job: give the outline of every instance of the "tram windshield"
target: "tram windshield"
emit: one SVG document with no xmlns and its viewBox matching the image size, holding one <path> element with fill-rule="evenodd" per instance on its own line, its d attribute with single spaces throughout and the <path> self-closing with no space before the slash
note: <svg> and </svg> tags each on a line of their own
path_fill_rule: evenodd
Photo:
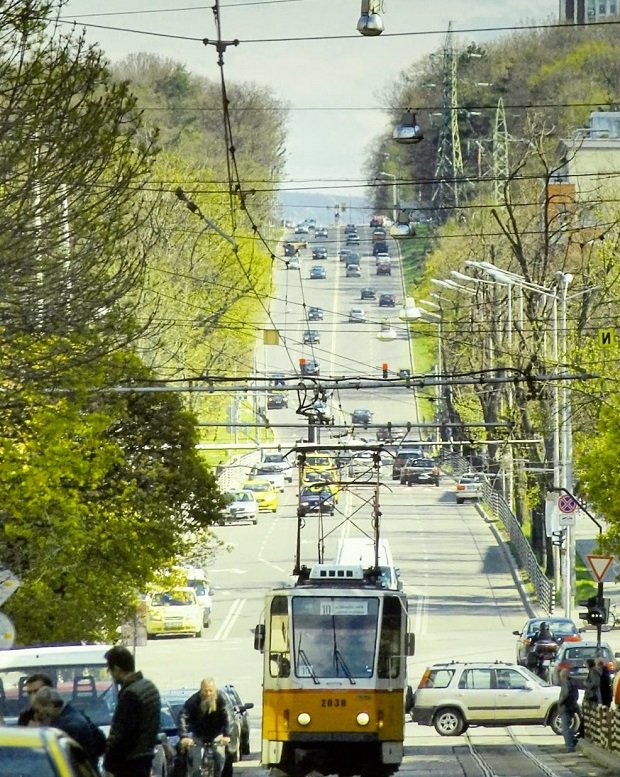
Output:
<svg viewBox="0 0 620 777">
<path fill-rule="evenodd" d="M 378 622 L 379 598 L 343 597 L 292 597 L 292 618 L 296 677 L 311 678 L 317 683 L 322 678 L 347 678 L 351 684 L 355 684 L 355 678 L 369 678 L 374 671 Z"/>
</svg>

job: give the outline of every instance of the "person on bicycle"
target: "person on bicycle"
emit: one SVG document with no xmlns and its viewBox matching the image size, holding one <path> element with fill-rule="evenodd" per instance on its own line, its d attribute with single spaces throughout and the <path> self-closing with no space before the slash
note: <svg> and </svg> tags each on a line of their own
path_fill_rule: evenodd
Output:
<svg viewBox="0 0 620 777">
<path fill-rule="evenodd" d="M 226 694 L 218 689 L 214 679 L 207 676 L 201 681 L 200 690 L 187 699 L 180 714 L 179 721 L 180 747 L 188 752 L 190 777 L 200 777 L 200 765 L 203 745 L 214 742 L 223 746 L 229 743 L 234 722 L 234 711 Z M 214 747 L 214 777 L 221 777 L 225 762 L 224 748 Z"/>
</svg>

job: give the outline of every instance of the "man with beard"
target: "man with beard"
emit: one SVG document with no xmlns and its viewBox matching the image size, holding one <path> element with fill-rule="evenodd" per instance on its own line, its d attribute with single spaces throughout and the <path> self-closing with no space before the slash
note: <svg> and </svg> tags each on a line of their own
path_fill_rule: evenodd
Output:
<svg viewBox="0 0 620 777">
<path fill-rule="evenodd" d="M 213 752 L 214 757 L 215 777 L 221 777 L 225 762 L 224 746 L 229 743 L 234 722 L 234 714 L 230 701 L 224 692 L 218 690 L 215 681 L 211 676 L 201 680 L 200 690 L 186 701 L 179 717 L 179 735 L 181 748 L 188 751 L 191 777 L 199 777 L 202 748 L 205 744 L 216 742 Z"/>
</svg>

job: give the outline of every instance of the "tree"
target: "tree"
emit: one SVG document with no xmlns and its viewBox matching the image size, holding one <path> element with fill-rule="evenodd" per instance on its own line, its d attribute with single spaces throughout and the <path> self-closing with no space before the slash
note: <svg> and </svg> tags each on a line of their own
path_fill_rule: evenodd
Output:
<svg viewBox="0 0 620 777">
<path fill-rule="evenodd" d="M 7 613 L 14 618 L 20 643 L 108 639 L 133 610 L 136 596 L 180 555 L 189 552 L 188 537 L 201 537 L 223 508 L 224 499 L 217 490 L 213 474 L 203 463 L 196 448 L 196 418 L 183 408 L 180 397 L 167 393 L 109 392 L 108 384 L 146 385 L 154 376 L 129 354 L 118 354 L 89 372 L 74 372 L 72 391 L 53 394 L 32 391 L 3 419 L 0 440 L 1 562 L 23 579 L 23 585 L 6 606 Z"/>
</svg>

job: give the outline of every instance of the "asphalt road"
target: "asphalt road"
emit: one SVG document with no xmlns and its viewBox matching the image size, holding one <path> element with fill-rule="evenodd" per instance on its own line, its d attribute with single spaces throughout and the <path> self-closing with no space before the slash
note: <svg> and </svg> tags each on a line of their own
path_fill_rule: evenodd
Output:
<svg viewBox="0 0 620 777">
<path fill-rule="evenodd" d="M 380 497 L 382 538 L 388 539 L 408 597 L 412 631 L 416 633 L 416 653 L 408 662 L 410 682 L 415 687 L 428 664 L 452 659 L 515 661 L 515 638 L 511 632 L 521 627 L 527 616 L 510 567 L 490 527 L 472 504 L 455 505 L 453 482 L 446 475 L 439 486 L 402 486 L 390 477 L 391 469 L 384 467 Z M 297 488 L 288 484 L 276 514 L 261 513 L 258 524 L 226 526 L 216 529 L 223 546 L 209 574 L 214 591 L 212 626 L 200 638 L 164 638 L 137 649 L 137 666 L 163 690 L 184 687 L 194 691 L 202 677 L 212 675 L 221 683 L 233 682 L 244 701 L 252 701 L 252 757 L 235 766 L 237 775 L 264 775 L 259 765 L 262 660 L 253 647 L 253 628 L 260 619 L 265 592 L 291 580 L 294 561 Z M 383 360 L 404 367 L 410 355 L 406 339 L 382 345 L 373 337 L 384 314 L 374 307 L 372 324 L 349 324 L 345 317 L 349 307 L 359 304 L 359 290 L 373 279 L 371 261 L 362 258 L 363 279 L 345 279 L 343 264 L 330 257 L 327 281 L 300 282 L 294 271 L 279 270 L 278 281 L 285 303 L 273 307 L 274 320 L 281 322 L 287 346 L 271 346 L 258 355 L 265 371 L 294 373 L 298 357 L 315 355 L 325 375 L 378 373 Z M 405 758 L 399 774 L 438 777 L 566 777 L 605 774 L 581 755 L 563 753 L 563 740 L 540 726 L 488 729 L 470 728 L 467 734 L 453 739 L 440 737 L 433 729 L 406 722 Z M 346 415 L 358 406 L 373 409 L 377 421 L 415 421 L 415 397 L 404 389 L 387 389 L 336 398 Z M 355 523 L 369 530 L 371 489 L 360 485 L 341 495 L 336 516 L 324 520 L 332 535 L 325 552 L 328 558 L 334 553 L 338 538 L 355 535 Z M 299 342 L 306 325 L 302 314 L 304 297 L 307 304 L 322 306 L 326 312 L 321 344 L 310 351 Z M 317 523 L 310 517 L 302 536 L 302 562 L 316 560 Z M 398 274 L 375 283 L 378 290 L 400 295 Z M 274 411 L 273 418 L 296 421 L 294 401 L 287 410 Z M 292 429 L 280 435 L 284 444 L 303 436 L 303 429 Z M 306 274 L 311 258 L 302 259 L 302 273 Z M 334 254 L 340 247 L 334 240 Z"/>
</svg>

